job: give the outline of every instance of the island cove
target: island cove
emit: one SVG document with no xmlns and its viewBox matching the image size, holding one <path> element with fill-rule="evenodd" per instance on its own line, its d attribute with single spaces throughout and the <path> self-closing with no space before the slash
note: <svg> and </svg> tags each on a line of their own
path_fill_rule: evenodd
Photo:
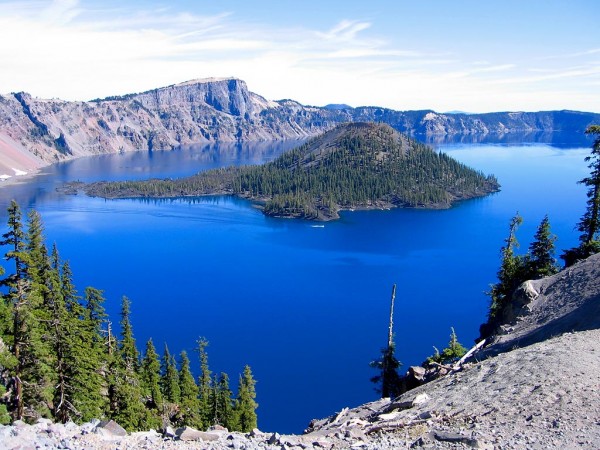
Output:
<svg viewBox="0 0 600 450">
<path fill-rule="evenodd" d="M 141 181 L 118 181 L 89 183 L 68 183 L 64 188 L 66 192 L 75 192 L 81 188 L 90 196 L 110 199 L 121 198 L 174 198 L 219 195 L 231 195 L 251 200 L 269 216 L 325 221 L 338 218 L 341 210 L 401 207 L 438 209 L 447 208 L 457 201 L 484 196 L 500 190 L 496 177 L 478 172 L 446 155 L 402 134 L 385 124 L 365 123 L 349 123 L 340 125 L 283 154 L 273 161 L 262 165 L 214 169 L 181 179 L 153 179 Z"/>
</svg>

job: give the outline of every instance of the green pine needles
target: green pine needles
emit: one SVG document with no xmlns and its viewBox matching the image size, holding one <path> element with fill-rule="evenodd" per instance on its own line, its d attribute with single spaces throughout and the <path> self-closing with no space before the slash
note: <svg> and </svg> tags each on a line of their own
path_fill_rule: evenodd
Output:
<svg viewBox="0 0 600 450">
<path fill-rule="evenodd" d="M 178 365 L 165 343 L 162 358 L 157 352 L 152 339 L 147 340 L 142 356 L 138 351 L 131 319 L 131 301 L 126 297 L 122 298 L 120 335 L 116 337 L 103 306 L 105 301 L 103 291 L 87 286 L 82 297 L 78 295 L 69 263 L 61 259 L 56 244 L 49 253 L 45 244 L 43 223 L 39 214 L 32 209 L 28 214 L 25 226 L 19 205 L 13 201 L 8 210 L 8 231 L 2 235 L 1 245 L 6 248 L 5 258 L 13 268 L 6 275 L 0 267 L 0 284 L 3 288 L 0 304 L 0 425 L 19 419 L 33 422 L 42 416 L 61 422 L 74 421 L 80 423 L 94 419 L 113 419 L 129 431 L 163 428 L 167 426 L 189 426 L 204 429 L 217 423 L 231 430 L 248 431 L 257 426 L 255 381 L 249 366 L 245 367 L 235 398 L 229 387 L 229 377 L 225 373 L 212 377 L 208 364 L 207 339 L 199 338 L 198 345 L 200 376 L 197 383 L 192 373 L 192 364 L 185 351 L 181 353 Z"/>
<path fill-rule="evenodd" d="M 555 274 L 559 271 L 555 256 L 555 242 L 557 238 L 552 232 L 548 216 L 544 217 L 537 229 L 533 241 L 530 245 L 527 254 L 521 256 L 515 252 L 520 247 L 516 235 L 517 231 L 523 220 L 518 211 L 509 223 L 509 232 L 504 245 L 501 249 L 501 264 L 497 274 L 498 281 L 490 286 L 490 289 L 487 293 L 491 299 L 487 322 L 480 327 L 480 339 L 486 338 L 495 333 L 498 327 L 506 321 L 504 317 L 510 311 L 514 292 L 524 281 L 541 278 Z"/>
</svg>

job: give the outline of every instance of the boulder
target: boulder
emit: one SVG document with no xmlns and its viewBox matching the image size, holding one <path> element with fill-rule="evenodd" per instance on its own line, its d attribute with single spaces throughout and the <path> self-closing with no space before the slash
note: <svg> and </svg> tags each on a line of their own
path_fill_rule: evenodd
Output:
<svg viewBox="0 0 600 450">
<path fill-rule="evenodd" d="M 409 369 L 409 375 L 413 377 L 415 381 L 422 382 L 425 380 L 426 373 L 426 369 L 424 367 L 420 366 L 411 366 Z"/>
<path fill-rule="evenodd" d="M 271 445 L 279 444 L 279 440 L 281 436 L 277 433 L 273 433 L 268 440 L 267 443 Z"/>
<path fill-rule="evenodd" d="M 443 442 L 456 443 L 464 444 L 473 447 L 478 446 L 477 441 L 469 436 L 467 436 L 457 433 L 447 431 L 435 430 L 432 433 L 432 437 L 437 441 Z"/>
<path fill-rule="evenodd" d="M 258 428 L 254 428 L 248 435 L 250 437 L 259 437 L 263 435 L 264 433 L 259 430 Z"/>
<path fill-rule="evenodd" d="M 203 432 L 187 426 L 176 429 L 175 433 L 178 439 L 182 441 L 214 441 L 219 439 L 218 435 L 211 433 Z"/>
<path fill-rule="evenodd" d="M 98 433 L 112 436 L 119 437 L 127 436 L 127 431 L 116 422 L 113 420 L 109 420 L 107 421 L 103 421 L 98 424 L 94 430 L 94 431 Z"/>
<path fill-rule="evenodd" d="M 163 438 L 168 438 L 173 439 L 176 437 L 176 433 L 174 429 L 170 426 L 166 426 L 163 431 L 162 436 L 163 434 Z"/>
</svg>

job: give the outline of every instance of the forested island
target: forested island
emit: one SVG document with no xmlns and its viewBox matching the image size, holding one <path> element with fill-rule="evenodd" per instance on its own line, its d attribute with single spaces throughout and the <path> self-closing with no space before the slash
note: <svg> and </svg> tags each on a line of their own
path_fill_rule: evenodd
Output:
<svg viewBox="0 0 600 450">
<path fill-rule="evenodd" d="M 182 179 L 154 179 L 142 181 L 100 182 L 84 185 L 83 189 L 88 195 L 106 198 L 170 198 L 213 195 L 233 195 L 251 200 L 262 207 L 264 214 L 275 217 L 302 218 L 312 220 L 326 220 L 337 219 L 339 210 L 402 207 L 433 208 L 447 208 L 457 201 L 482 196 L 500 190 L 496 177 L 478 172 L 446 155 L 402 134 L 385 124 L 365 123 L 347 123 L 339 126 L 282 155 L 272 162 L 257 166 L 231 167 L 204 172 Z M 78 184 L 71 184 L 70 188 L 78 188 Z"/>
</svg>

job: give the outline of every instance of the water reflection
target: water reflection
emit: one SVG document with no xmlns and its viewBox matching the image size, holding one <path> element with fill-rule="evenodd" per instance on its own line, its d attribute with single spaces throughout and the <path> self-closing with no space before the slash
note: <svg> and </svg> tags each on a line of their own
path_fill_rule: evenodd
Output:
<svg viewBox="0 0 600 450">
<path fill-rule="evenodd" d="M 428 144 L 435 146 L 450 144 L 499 144 L 516 146 L 535 144 L 547 144 L 557 148 L 563 149 L 581 147 L 590 147 L 593 141 L 590 136 L 580 133 L 556 132 L 522 132 L 518 133 L 494 133 L 462 135 L 439 135 L 415 136 Z"/>
<path fill-rule="evenodd" d="M 49 166 L 42 169 L 39 174 L 26 182 L 5 186 L 0 189 L 0 218 L 3 222 L 11 199 L 16 199 L 23 209 L 34 208 L 37 204 L 58 201 L 65 195 L 57 192 L 56 188 L 69 181 L 79 181 L 88 182 L 106 180 L 131 180 L 153 178 L 176 178 L 190 176 L 200 171 L 233 165 L 259 164 L 273 160 L 283 152 L 301 145 L 304 140 L 291 140 L 285 141 L 242 143 L 225 143 L 187 146 L 168 151 L 144 151 L 102 155 L 82 158 Z"/>
</svg>

